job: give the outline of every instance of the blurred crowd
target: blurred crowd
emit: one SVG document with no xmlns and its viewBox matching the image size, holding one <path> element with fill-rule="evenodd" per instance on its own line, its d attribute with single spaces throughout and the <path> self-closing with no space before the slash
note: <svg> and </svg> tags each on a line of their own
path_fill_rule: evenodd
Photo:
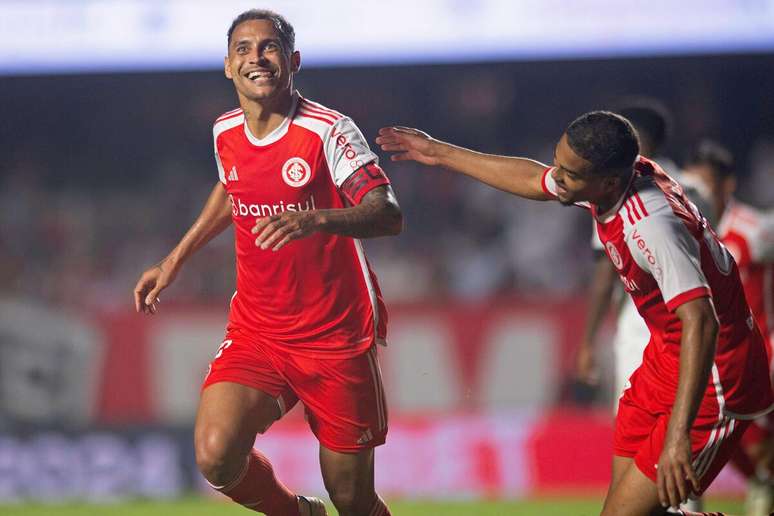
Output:
<svg viewBox="0 0 774 516">
<path fill-rule="evenodd" d="M 190 225 L 217 179 L 210 130 L 213 119 L 236 105 L 231 86 L 216 72 L 1 78 L 0 91 L 6 102 L 0 135 L 5 152 L 0 164 L 0 295 L 34 300 L 61 307 L 93 307 L 121 310 L 131 306 L 131 290 L 139 272 L 165 255 Z M 489 152 L 529 156 L 550 164 L 554 145 L 563 128 L 580 112 L 607 107 L 633 92 L 658 98 L 674 111 L 674 126 L 666 151 L 679 164 L 692 142 L 709 135 L 733 149 L 740 167 L 741 198 L 759 207 L 774 206 L 774 69 L 768 56 L 661 60 L 490 64 L 306 70 L 298 77 L 301 94 L 352 116 L 372 145 L 378 127 L 394 124 L 417 126 L 442 139 Z M 368 255 L 378 274 L 388 302 L 448 298 L 476 299 L 508 295 L 560 297 L 583 292 L 592 263 L 589 217 L 581 210 L 519 200 L 447 172 L 387 161 L 381 163 L 392 179 L 405 215 L 406 229 L 400 237 L 367 241 Z M 227 302 L 234 288 L 233 242 L 227 231 L 191 260 L 167 296 L 181 302 Z"/>
</svg>

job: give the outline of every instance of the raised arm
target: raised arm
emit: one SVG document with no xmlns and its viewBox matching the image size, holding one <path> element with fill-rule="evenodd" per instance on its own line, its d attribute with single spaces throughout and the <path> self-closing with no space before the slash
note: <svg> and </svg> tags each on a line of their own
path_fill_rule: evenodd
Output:
<svg viewBox="0 0 774 516">
<path fill-rule="evenodd" d="M 142 274 L 135 287 L 134 292 L 135 307 L 138 312 L 153 314 L 157 311 L 158 294 L 165 288 L 173 282 L 184 262 L 199 249 L 229 226 L 231 222 L 231 208 L 230 201 L 223 185 L 219 182 L 214 187 L 197 219 L 168 256 Z"/>
<path fill-rule="evenodd" d="M 536 200 L 552 200 L 555 198 L 543 191 L 542 178 L 547 166 L 531 159 L 486 154 L 453 145 L 433 138 L 420 130 L 403 127 L 389 127 L 380 129 L 376 142 L 384 151 L 396 153 L 391 156 L 392 161 L 412 160 L 429 166 L 441 166 L 450 170 L 467 175 L 495 188 L 526 198 Z"/>
</svg>

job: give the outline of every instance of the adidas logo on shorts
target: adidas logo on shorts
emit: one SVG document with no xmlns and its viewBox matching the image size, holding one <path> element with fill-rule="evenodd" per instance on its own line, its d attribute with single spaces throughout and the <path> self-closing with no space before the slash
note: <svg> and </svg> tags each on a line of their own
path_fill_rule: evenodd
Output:
<svg viewBox="0 0 774 516">
<path fill-rule="evenodd" d="M 357 440 L 357 444 L 364 444 L 368 442 L 373 439 L 373 435 L 370 429 L 366 429 L 361 435 L 359 439 Z"/>
</svg>

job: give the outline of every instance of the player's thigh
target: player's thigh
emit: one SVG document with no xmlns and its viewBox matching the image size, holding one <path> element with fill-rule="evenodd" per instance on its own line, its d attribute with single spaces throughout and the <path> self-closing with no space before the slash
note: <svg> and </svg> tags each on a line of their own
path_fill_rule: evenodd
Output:
<svg viewBox="0 0 774 516">
<path fill-rule="evenodd" d="M 607 494 L 607 498 L 617 486 L 628 469 L 634 463 L 634 459 L 630 457 L 613 456 L 612 464 L 611 479 Z"/>
<path fill-rule="evenodd" d="M 620 478 L 611 489 L 605 501 L 602 516 L 640 516 L 661 515 L 665 512 L 659 501 L 656 485 L 638 469 L 631 459 L 627 459 L 629 463 L 621 474 Z"/>
<path fill-rule="evenodd" d="M 375 346 L 367 352 L 351 358 L 322 360 L 306 357 L 294 357 L 283 372 L 295 394 L 303 401 L 307 414 L 310 427 L 320 443 L 327 449 L 346 454 L 356 454 L 383 444 L 386 440 L 387 426 L 387 408 Z"/>
<path fill-rule="evenodd" d="M 247 452 L 252 447 L 256 434 L 280 417 L 280 409 L 275 397 L 268 393 L 255 388 L 232 382 L 224 381 L 209 385 L 202 393 L 197 413 L 195 427 L 195 438 L 198 448 L 208 440 L 222 441 L 210 445 L 219 447 L 228 446 Z"/>
<path fill-rule="evenodd" d="M 325 486 L 335 504 L 340 500 L 344 500 L 346 505 L 360 501 L 370 506 L 375 496 L 374 479 L 374 448 L 364 449 L 356 453 L 344 453 L 335 451 L 320 445 L 320 465 Z"/>
<path fill-rule="evenodd" d="M 273 363 L 272 359 L 250 335 L 237 330 L 230 330 L 215 354 L 203 385 L 195 426 L 195 436 L 197 455 L 201 452 L 218 455 L 232 452 L 238 454 L 245 452 L 252 446 L 256 434 L 264 431 L 298 400 Z"/>
</svg>

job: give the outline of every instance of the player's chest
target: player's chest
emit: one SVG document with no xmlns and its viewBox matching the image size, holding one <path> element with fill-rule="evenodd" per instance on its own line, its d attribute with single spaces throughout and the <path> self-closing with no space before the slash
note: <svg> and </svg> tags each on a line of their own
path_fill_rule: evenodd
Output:
<svg viewBox="0 0 774 516">
<path fill-rule="evenodd" d="M 332 181 L 320 146 L 302 141 L 271 145 L 264 148 L 247 145 L 224 146 L 220 153 L 226 181 L 226 191 L 233 196 L 257 200 L 266 199 L 283 199 L 287 201 L 294 201 L 307 198 L 313 194 L 320 194 L 331 189 Z"/>
</svg>

